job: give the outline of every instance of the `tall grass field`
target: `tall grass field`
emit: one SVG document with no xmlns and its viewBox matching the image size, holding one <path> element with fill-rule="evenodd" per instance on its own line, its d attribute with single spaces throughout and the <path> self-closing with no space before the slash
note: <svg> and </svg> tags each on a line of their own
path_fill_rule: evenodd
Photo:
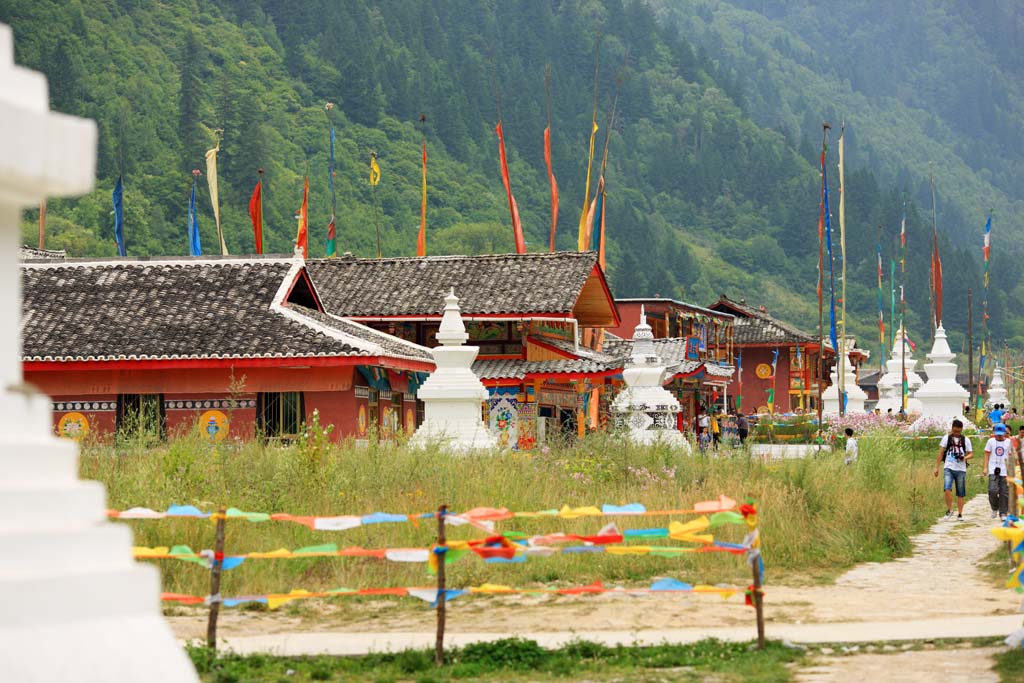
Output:
<svg viewBox="0 0 1024 683">
<path fill-rule="evenodd" d="M 83 445 L 80 476 L 104 482 L 113 510 L 139 506 L 162 510 L 172 504 L 192 504 L 209 511 L 224 505 L 249 511 L 321 516 L 432 512 L 444 503 L 455 512 L 479 506 L 535 511 L 568 506 L 643 503 L 649 510 L 683 508 L 724 494 L 741 502 L 748 497 L 757 501 L 768 582 L 825 579 L 860 561 L 881 561 L 909 553 L 911 535 L 929 526 L 944 510 L 940 481 L 931 476 L 937 447 L 933 442 L 909 441 L 885 432 L 861 438 L 859 461 L 845 466 L 843 452 L 827 450 L 806 459 L 763 462 L 741 449 L 688 455 L 666 447 L 638 447 L 612 434 L 591 436 L 567 447 L 456 456 L 435 447 L 416 451 L 403 442 L 372 440 L 367 445 L 333 445 L 321 438 L 308 438 L 288 447 L 255 442 L 211 444 L 199 433 L 159 443 L 141 441 Z M 470 554 L 448 568 L 450 587 L 490 582 L 511 585 L 583 585 L 595 581 L 642 586 L 655 577 L 673 577 L 693 583 L 749 583 L 749 570 L 741 558 L 724 553 L 697 553 L 675 558 L 589 554 L 533 558 L 519 564 L 489 564 Z M 226 596 L 291 590 L 432 585 L 425 564 L 394 563 L 374 558 L 318 558 L 249 560 L 224 575 L 221 592 Z M 226 554 L 296 548 L 326 543 L 367 548 L 426 547 L 436 540 L 436 522 L 367 525 L 346 531 L 313 531 L 299 524 L 273 521 L 257 523 L 231 519 L 226 523 Z M 156 547 L 184 544 L 196 551 L 214 547 L 214 525 L 206 519 L 131 520 L 136 545 Z M 515 519 L 498 522 L 498 531 L 595 535 L 609 518 Z M 199 566 L 178 560 L 160 560 L 165 591 L 206 595 L 210 575 Z M 619 529 L 668 526 L 666 517 L 617 517 Z M 739 541 L 746 529 L 741 525 L 715 528 L 716 539 Z M 484 532 L 466 527 L 449 528 L 449 538 L 479 538 Z"/>
</svg>

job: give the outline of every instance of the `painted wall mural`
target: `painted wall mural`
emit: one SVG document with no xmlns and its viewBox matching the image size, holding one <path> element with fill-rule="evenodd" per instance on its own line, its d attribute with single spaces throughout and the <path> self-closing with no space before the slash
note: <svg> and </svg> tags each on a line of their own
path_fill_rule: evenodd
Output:
<svg viewBox="0 0 1024 683">
<path fill-rule="evenodd" d="M 488 424 L 491 431 L 496 435 L 500 446 L 505 447 L 517 444 L 518 422 L 518 404 L 517 393 L 507 392 L 495 394 L 488 400 Z"/>
</svg>

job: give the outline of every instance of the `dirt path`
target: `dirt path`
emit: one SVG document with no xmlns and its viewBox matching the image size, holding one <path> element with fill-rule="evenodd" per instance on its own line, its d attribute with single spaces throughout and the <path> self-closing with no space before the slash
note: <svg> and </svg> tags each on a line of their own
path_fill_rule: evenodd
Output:
<svg viewBox="0 0 1024 683">
<path fill-rule="evenodd" d="M 884 681 L 891 683 L 998 683 L 998 675 L 991 670 L 994 655 L 1001 650 L 994 648 L 982 648 L 958 647 L 949 649 L 919 650 L 891 653 L 873 653 L 831 656 L 818 659 L 814 665 L 800 670 L 795 677 L 795 683 L 861 683 L 865 681 Z"/>
<path fill-rule="evenodd" d="M 913 556 L 884 563 L 869 563 L 856 567 L 839 577 L 834 585 L 799 587 L 767 586 L 766 615 L 770 637 L 772 624 L 805 625 L 818 623 L 915 621 L 1016 613 L 1017 602 L 1011 592 L 989 586 L 975 565 L 998 545 L 987 530 L 993 525 L 985 495 L 968 501 L 962 522 L 941 520 L 913 540 Z M 604 631 L 633 632 L 704 628 L 752 627 L 753 614 L 740 595 L 723 602 L 718 596 L 686 595 L 650 596 L 620 596 L 605 594 L 580 598 L 557 596 L 512 596 L 457 600 L 449 604 L 448 631 L 452 633 L 528 633 L 570 631 Z M 226 637 L 317 631 L 339 633 L 431 632 L 435 621 L 430 609 L 409 609 L 408 604 L 387 599 L 357 607 L 327 605 L 314 622 L 276 612 L 222 611 L 220 631 Z M 205 635 L 205 613 L 197 609 L 194 616 L 169 617 L 176 634 L 185 639 Z"/>
</svg>

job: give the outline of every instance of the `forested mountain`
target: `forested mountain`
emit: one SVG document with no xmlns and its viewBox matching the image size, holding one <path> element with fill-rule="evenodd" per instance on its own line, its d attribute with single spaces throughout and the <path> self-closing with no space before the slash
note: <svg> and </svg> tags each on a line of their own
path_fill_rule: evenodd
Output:
<svg viewBox="0 0 1024 683">
<path fill-rule="evenodd" d="M 560 190 L 558 248 L 574 248 L 583 195 L 592 108 L 595 48 L 600 44 L 598 161 L 616 92 L 619 100 L 607 169 L 610 278 L 617 296 L 661 294 L 706 303 L 723 293 L 757 302 L 808 327 L 816 326 L 817 147 L 823 115 L 835 122 L 845 103 L 813 83 L 847 82 L 842 61 L 824 62 L 803 94 L 799 78 L 767 86 L 728 40 L 734 17 L 759 17 L 772 32 L 788 21 L 725 3 L 636 0 L 106 0 L 0 0 L 0 20 L 14 26 L 18 61 L 49 75 L 53 108 L 95 119 L 100 127 L 99 188 L 85 198 L 49 203 L 47 244 L 80 255 L 114 255 L 110 191 L 119 172 L 125 177 L 126 236 L 130 255 L 187 254 L 186 213 L 191 174 L 221 134 L 220 211 L 231 253 L 254 250 L 246 206 L 259 167 L 265 169 L 266 250 L 290 252 L 305 173 L 310 174 L 311 255 L 323 255 L 329 211 L 327 102 L 335 102 L 339 250 L 373 256 L 377 213 L 367 174 L 369 153 L 377 152 L 382 172 L 379 201 L 385 255 L 412 255 L 419 218 L 419 115 L 424 114 L 428 149 L 428 254 L 512 251 L 512 233 L 499 168 L 494 129 L 500 109 L 515 192 L 530 251 L 546 251 L 550 212 L 541 134 L 546 124 L 545 69 L 550 64 L 553 163 Z M 876 225 L 885 226 L 885 263 L 892 256 L 904 189 L 909 190 L 908 306 L 916 338 L 927 336 L 929 212 L 922 209 L 917 161 L 889 162 L 893 123 L 881 109 L 848 114 L 847 207 L 851 328 L 870 344 L 874 330 Z M 939 175 L 947 328 L 964 331 L 966 287 L 980 288 L 980 248 L 954 233 L 967 227 L 981 235 L 975 186 L 1010 197 L 1017 187 L 1007 180 L 1019 146 L 985 169 L 969 166 L 958 183 Z M 993 325 L 1003 337 L 1024 336 L 1004 315 L 1020 279 L 1009 267 L 994 268 Z M 1000 113 L 999 125 L 973 137 L 956 131 L 977 161 L 1020 120 Z M 204 179 L 200 179 L 201 229 L 205 251 L 214 251 L 215 231 Z M 773 34 L 757 35 L 748 43 L 778 49 Z M 941 122 L 949 98 L 935 93 L 935 118 Z M 835 131 L 830 148 L 830 184 L 835 192 Z M 786 103 L 772 119 L 771 87 Z M 25 221 L 26 242 L 33 242 L 35 214 Z M 989 25 L 975 18 L 953 22 L 957 26 Z M 1012 92 L 999 112 L 1012 112 Z"/>
</svg>

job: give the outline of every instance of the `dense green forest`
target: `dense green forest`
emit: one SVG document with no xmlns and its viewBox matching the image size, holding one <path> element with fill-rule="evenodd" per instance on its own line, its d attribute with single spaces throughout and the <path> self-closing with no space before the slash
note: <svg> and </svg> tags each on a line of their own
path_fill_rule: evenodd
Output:
<svg viewBox="0 0 1024 683">
<path fill-rule="evenodd" d="M 574 249 L 584 187 L 594 85 L 595 52 L 599 54 L 597 155 L 604 142 L 614 98 L 619 96 L 607 171 L 609 274 L 616 296 L 663 295 L 707 304 L 721 293 L 758 303 L 809 328 L 817 326 L 816 285 L 820 123 L 847 114 L 847 203 L 850 329 L 871 349 L 876 343 L 875 245 L 881 224 L 887 274 L 905 198 L 909 239 L 907 290 L 912 337 L 927 338 L 930 207 L 922 201 L 920 160 L 891 153 L 897 121 L 883 107 L 856 109 L 823 84 L 872 79 L 872 70 L 857 74 L 838 56 L 761 83 L 758 62 L 772 50 L 801 50 L 774 37 L 786 12 L 770 18 L 736 4 L 658 0 L 305 0 L 0 0 L 0 20 L 14 26 L 18 62 L 48 74 L 53 108 L 95 119 L 101 129 L 97 190 L 82 199 L 52 201 L 48 207 L 48 245 L 79 255 L 115 255 L 110 193 L 119 172 L 124 178 L 128 255 L 187 254 L 186 215 L 192 168 L 205 169 L 202 155 L 220 139 L 219 170 L 222 221 L 231 253 L 252 253 L 254 240 L 246 209 L 259 167 L 265 169 L 265 243 L 267 252 L 290 253 L 305 173 L 310 175 L 311 254 L 323 255 L 329 213 L 327 101 L 335 104 L 339 250 L 372 257 L 376 250 L 377 203 L 367 180 L 369 154 L 377 152 L 382 172 L 377 198 L 385 255 L 412 255 L 419 221 L 419 141 L 424 134 L 428 145 L 428 254 L 512 251 L 512 232 L 500 174 L 494 126 L 501 111 L 512 178 L 530 251 L 546 251 L 550 212 L 541 133 L 546 125 L 545 68 L 550 65 L 554 171 L 560 188 L 558 248 Z M 1001 211 L 1020 198 L 1008 172 L 1022 148 L 999 150 L 999 136 L 1018 135 L 1017 90 L 1006 87 L 996 124 L 972 136 L 973 122 L 948 129 L 960 96 L 938 91 L 907 105 L 932 110 L 939 126 L 971 151 L 960 176 L 938 175 L 947 324 L 958 352 L 966 325 L 966 290 L 981 284 L 979 206 L 990 199 Z M 995 338 L 1024 343 L 1024 326 L 1008 320 L 1021 281 L 1006 250 L 996 249 L 992 322 Z M 214 251 L 215 229 L 204 179 L 200 178 L 200 224 L 205 252 Z M 828 152 L 834 226 L 839 224 L 834 130 Z M 735 16 L 761 18 L 746 40 L 730 43 Z M 892 57 L 916 74 L 930 56 L 906 51 Z M 910 76 L 896 71 L 879 88 L 903 89 Z M 25 214 L 25 241 L 34 243 L 36 214 Z M 975 17 L 953 24 L 999 30 Z M 1004 72 L 992 71 L 992 88 L 999 89 Z"/>
</svg>

